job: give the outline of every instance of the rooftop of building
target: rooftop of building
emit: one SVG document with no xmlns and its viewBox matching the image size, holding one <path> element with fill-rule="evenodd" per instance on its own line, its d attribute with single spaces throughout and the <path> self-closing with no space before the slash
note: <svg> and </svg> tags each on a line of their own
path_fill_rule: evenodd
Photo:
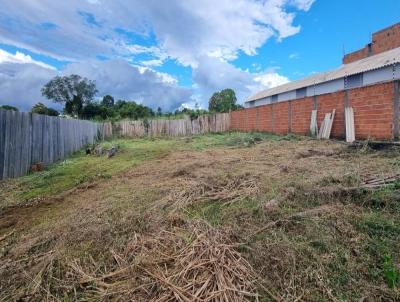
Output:
<svg viewBox="0 0 400 302">
<path fill-rule="evenodd" d="M 388 51 L 365 58 L 354 62 L 342 65 L 338 68 L 333 70 L 313 75 L 300 80 L 294 81 L 269 89 L 264 90 L 250 97 L 246 102 L 252 101 L 287 92 L 295 90 L 342 78 L 360 73 L 382 68 L 386 66 L 392 65 L 400 63 L 400 47 Z"/>
</svg>

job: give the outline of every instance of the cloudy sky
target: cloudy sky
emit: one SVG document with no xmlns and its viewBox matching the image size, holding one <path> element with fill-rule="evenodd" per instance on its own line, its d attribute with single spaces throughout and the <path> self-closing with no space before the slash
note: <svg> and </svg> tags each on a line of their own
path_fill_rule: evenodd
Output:
<svg viewBox="0 0 400 302">
<path fill-rule="evenodd" d="M 26 111 L 39 101 L 46 102 L 40 94 L 40 88 L 54 76 L 75 73 L 96 81 L 100 97 L 109 93 L 116 98 L 131 100 L 156 108 L 160 105 L 164 111 L 174 110 L 183 104 L 193 105 L 197 102 L 204 108 L 213 92 L 229 87 L 234 89 L 241 104 L 252 93 L 340 65 L 343 51 L 353 51 L 367 43 L 371 32 L 400 21 L 400 0 L 369 1 L 281 0 L 112 0 L 73 0 L 65 1 L 43 0 L 0 0 L 0 104 L 14 105 Z"/>
</svg>

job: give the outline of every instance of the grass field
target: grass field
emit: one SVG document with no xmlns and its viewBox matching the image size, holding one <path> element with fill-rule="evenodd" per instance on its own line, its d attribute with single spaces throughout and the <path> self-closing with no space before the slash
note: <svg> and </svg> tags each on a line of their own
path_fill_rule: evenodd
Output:
<svg viewBox="0 0 400 302">
<path fill-rule="evenodd" d="M 400 173 L 400 152 L 396 149 L 376 151 L 365 148 L 355 150 L 340 142 L 315 140 L 296 136 L 280 136 L 258 133 L 227 133 L 175 139 L 118 139 L 101 143 L 106 147 L 117 145 L 120 151 L 113 157 L 86 155 L 81 152 L 40 172 L 16 179 L 0 182 L 0 301 L 221 301 L 298 301 L 400 301 L 400 183 L 395 183 L 370 192 L 360 186 L 362 180 L 374 176 L 382 177 Z"/>
</svg>

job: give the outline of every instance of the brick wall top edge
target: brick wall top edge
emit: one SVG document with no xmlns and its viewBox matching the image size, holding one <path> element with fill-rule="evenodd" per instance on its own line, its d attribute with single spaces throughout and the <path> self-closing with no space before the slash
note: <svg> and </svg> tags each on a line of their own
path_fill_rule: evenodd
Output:
<svg viewBox="0 0 400 302">
<path fill-rule="evenodd" d="M 370 42 L 362 48 L 349 53 L 343 56 L 342 62 L 345 64 L 348 64 L 359 60 L 369 56 L 368 45 L 372 45 L 371 51 L 372 56 L 389 50 L 400 46 L 400 23 L 397 23 L 373 33 L 372 37 Z"/>
<path fill-rule="evenodd" d="M 249 108 L 245 108 L 237 110 L 236 111 L 240 111 L 250 109 L 265 107 L 272 105 L 297 101 L 302 101 L 300 100 L 306 101 L 304 100 L 309 99 L 313 100 L 314 96 L 308 96 L 310 97 L 299 98 L 285 101 L 277 102 L 279 103 L 267 104 L 261 105 Z M 371 87 L 376 86 L 384 85 L 388 85 L 399 80 L 391 80 L 387 81 L 384 81 L 370 84 L 355 88 L 349 89 L 347 89 L 347 91 L 355 91 L 360 90 Z M 319 97 L 327 97 L 327 96 L 345 92 L 346 90 L 338 90 L 338 91 L 327 93 L 316 95 L 317 99 Z M 232 112 L 236 112 L 234 111 L 232 111 Z"/>
<path fill-rule="evenodd" d="M 400 28 L 400 22 L 399 22 L 395 24 L 394 24 L 382 29 L 377 31 L 372 34 L 374 36 L 388 31 L 392 29 Z"/>
</svg>

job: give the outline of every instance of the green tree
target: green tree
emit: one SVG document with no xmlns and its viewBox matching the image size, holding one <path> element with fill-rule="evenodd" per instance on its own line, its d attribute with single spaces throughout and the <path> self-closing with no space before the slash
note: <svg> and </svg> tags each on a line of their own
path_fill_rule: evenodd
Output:
<svg viewBox="0 0 400 302">
<path fill-rule="evenodd" d="M 234 110 L 240 107 L 236 104 L 237 100 L 234 90 L 230 89 L 224 89 L 223 91 L 217 92 L 213 94 L 209 101 L 209 111 L 216 112 L 229 112 L 230 110 Z"/>
<path fill-rule="evenodd" d="M 94 102 L 90 102 L 86 104 L 82 109 L 81 117 L 85 119 L 90 119 L 99 118 L 103 119 L 104 115 L 103 109 L 105 109 L 107 108 L 103 106 L 98 103 Z"/>
<path fill-rule="evenodd" d="M 157 114 L 158 116 L 162 116 L 162 111 L 161 107 L 158 107 L 157 110 Z"/>
<path fill-rule="evenodd" d="M 118 100 L 115 106 L 116 113 L 117 112 L 120 116 L 122 118 L 127 118 L 136 120 L 145 118 L 152 117 L 155 115 L 153 110 L 152 109 L 148 107 L 134 102 L 130 102 L 122 100 Z"/>
<path fill-rule="evenodd" d="M 112 96 L 108 95 L 107 95 L 103 97 L 101 104 L 102 105 L 108 108 L 112 108 L 114 105 L 114 98 Z"/>
<path fill-rule="evenodd" d="M 8 110 L 17 111 L 18 113 L 19 109 L 13 106 L 7 105 L 2 105 L 1 104 L 0 109 Z"/>
<path fill-rule="evenodd" d="M 66 105 L 64 109 L 65 113 L 70 114 L 74 116 L 81 116 L 84 104 L 88 104 L 94 97 L 97 92 L 95 81 L 89 80 L 78 75 L 73 74 L 69 76 L 57 76 L 48 82 L 42 89 L 42 95 L 51 100 L 57 103 L 62 103 Z"/>
<path fill-rule="evenodd" d="M 43 104 L 44 103 L 39 102 L 32 107 L 31 112 L 32 113 L 40 114 L 45 115 L 54 116 L 58 116 L 59 114 L 60 113 L 56 110 L 52 108 L 49 108 Z"/>
</svg>

